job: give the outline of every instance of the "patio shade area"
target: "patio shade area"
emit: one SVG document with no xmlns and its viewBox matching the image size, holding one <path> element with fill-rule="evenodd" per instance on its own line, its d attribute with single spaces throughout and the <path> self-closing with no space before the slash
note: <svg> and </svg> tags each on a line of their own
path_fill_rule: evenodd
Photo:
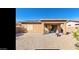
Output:
<svg viewBox="0 0 79 59">
<path fill-rule="evenodd" d="M 64 34 L 68 33 L 67 32 L 66 26 L 67 20 L 41 20 L 42 22 L 42 28 L 44 33 L 45 31 L 44 32 L 45 25 L 50 25 L 48 26 L 49 28 L 52 24 L 52 28 L 54 25 L 54 28 L 59 29 L 57 30 L 61 31 L 61 29 L 60 25 L 63 24 L 63 28 L 62 29 Z M 49 29 L 50 31 L 50 28 Z"/>
</svg>

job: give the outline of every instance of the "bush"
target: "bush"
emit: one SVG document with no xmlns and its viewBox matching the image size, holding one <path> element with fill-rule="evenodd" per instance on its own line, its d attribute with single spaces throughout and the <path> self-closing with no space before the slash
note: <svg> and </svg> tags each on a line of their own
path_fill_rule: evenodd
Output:
<svg viewBox="0 0 79 59">
<path fill-rule="evenodd" d="M 73 33 L 73 37 L 77 40 L 77 43 L 75 45 L 79 51 L 79 27 L 77 28 L 76 29 Z"/>
<path fill-rule="evenodd" d="M 75 28 L 77 29 L 73 32 L 73 37 L 77 40 L 79 41 L 79 28 Z"/>
</svg>

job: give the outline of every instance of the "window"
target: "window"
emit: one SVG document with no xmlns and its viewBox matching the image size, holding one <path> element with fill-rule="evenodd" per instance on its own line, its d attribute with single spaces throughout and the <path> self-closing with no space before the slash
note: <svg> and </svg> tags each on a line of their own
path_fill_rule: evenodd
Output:
<svg viewBox="0 0 79 59">
<path fill-rule="evenodd" d="M 32 30 L 33 28 L 33 26 L 31 25 L 27 25 L 27 30 Z"/>
<path fill-rule="evenodd" d="M 79 25 L 79 24 L 75 24 L 75 25 Z"/>
<path fill-rule="evenodd" d="M 67 25 L 70 26 L 72 25 Z"/>
</svg>

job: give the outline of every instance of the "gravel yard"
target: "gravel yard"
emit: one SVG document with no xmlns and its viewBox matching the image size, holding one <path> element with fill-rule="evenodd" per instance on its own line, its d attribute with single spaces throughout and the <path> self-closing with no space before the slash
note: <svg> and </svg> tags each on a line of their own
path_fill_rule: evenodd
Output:
<svg viewBox="0 0 79 59">
<path fill-rule="evenodd" d="M 24 33 L 24 34 L 16 37 L 16 50 L 29 50 L 42 49 L 54 49 L 67 50 L 74 50 L 75 48 L 74 43 L 75 45 L 75 41 L 72 37 L 71 34 L 65 35 L 63 35 L 59 37 L 56 36 L 55 33 L 48 34 L 34 33 Z"/>
</svg>

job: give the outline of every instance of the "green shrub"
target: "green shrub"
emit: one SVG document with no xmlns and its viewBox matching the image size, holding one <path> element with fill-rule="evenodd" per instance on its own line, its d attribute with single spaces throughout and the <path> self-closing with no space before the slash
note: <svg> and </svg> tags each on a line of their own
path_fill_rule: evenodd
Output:
<svg viewBox="0 0 79 59">
<path fill-rule="evenodd" d="M 73 37 L 77 40 L 79 41 L 79 27 L 77 28 L 76 29 L 73 33 Z"/>
<path fill-rule="evenodd" d="M 79 49 L 79 27 L 77 28 L 76 29 L 73 33 L 73 37 L 77 40 L 77 43 L 75 45 L 78 51 Z"/>
</svg>

